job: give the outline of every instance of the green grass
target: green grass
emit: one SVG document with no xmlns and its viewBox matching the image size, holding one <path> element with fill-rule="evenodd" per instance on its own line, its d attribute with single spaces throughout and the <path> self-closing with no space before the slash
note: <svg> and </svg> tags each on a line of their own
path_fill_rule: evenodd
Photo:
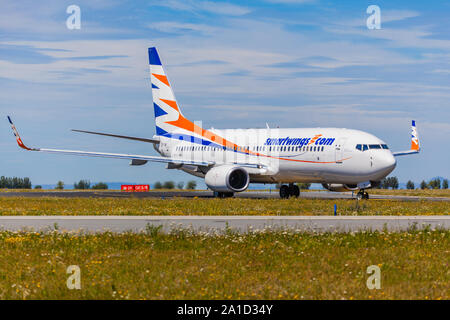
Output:
<svg viewBox="0 0 450 320">
<path fill-rule="evenodd" d="M 404 202 L 392 200 L 372 200 L 366 201 L 344 200 L 306 199 L 291 199 L 287 200 L 273 199 L 243 199 L 239 198 L 219 199 L 210 198 L 204 199 L 197 199 L 173 198 L 164 200 L 152 198 L 138 199 L 140 198 L 58 198 L 0 197 L 0 215 L 334 215 L 334 204 L 337 204 L 339 214 L 344 215 L 450 215 L 450 202 L 436 202 L 423 200 L 418 202 Z"/>
<path fill-rule="evenodd" d="M 51 234 L 0 232 L 0 299 L 450 299 L 450 250 L 450 231 L 414 231 L 398 233 L 371 232 L 339 234 L 331 233 L 321 234 L 278 232 L 241 235 L 231 234 L 221 236 L 195 235 L 184 232 L 161 234 L 153 228 L 146 234 L 114 234 L 108 233 L 92 235 L 50 233 Z M 81 269 L 81 290 L 69 290 L 66 286 L 67 275 L 66 270 L 69 265 L 78 265 Z M 368 275 L 366 271 L 369 265 L 378 265 L 381 269 L 381 290 L 369 290 L 366 285 Z"/>
<path fill-rule="evenodd" d="M 397 190 L 375 189 L 371 189 L 369 192 L 370 194 L 385 195 L 407 196 L 420 197 L 437 197 L 450 198 L 450 189 L 436 189 L 430 190 L 432 189 L 419 190 L 421 189 L 413 190 L 409 190 L 401 189 Z"/>
</svg>

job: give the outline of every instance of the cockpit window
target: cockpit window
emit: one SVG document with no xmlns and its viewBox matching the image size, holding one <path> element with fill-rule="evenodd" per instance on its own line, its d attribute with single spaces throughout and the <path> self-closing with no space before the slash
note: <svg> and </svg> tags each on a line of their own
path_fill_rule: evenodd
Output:
<svg viewBox="0 0 450 320">
<path fill-rule="evenodd" d="M 368 150 L 379 149 L 389 150 L 389 147 L 385 144 L 380 145 L 376 144 L 367 145 L 363 144 L 357 144 L 355 148 L 360 151 L 364 151 L 363 152 Z"/>
</svg>

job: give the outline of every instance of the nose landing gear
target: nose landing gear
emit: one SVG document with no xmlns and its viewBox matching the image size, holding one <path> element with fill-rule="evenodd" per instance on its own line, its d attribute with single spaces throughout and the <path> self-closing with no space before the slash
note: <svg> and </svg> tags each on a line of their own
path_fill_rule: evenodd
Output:
<svg viewBox="0 0 450 320">
<path fill-rule="evenodd" d="M 356 197 L 358 201 L 359 200 L 369 200 L 369 194 L 363 189 L 361 189 L 358 193 Z"/>
<path fill-rule="evenodd" d="M 288 185 L 282 185 L 280 188 L 280 197 L 283 199 L 287 199 L 291 196 L 298 198 L 300 194 L 300 190 L 298 186 L 292 183 Z"/>
</svg>

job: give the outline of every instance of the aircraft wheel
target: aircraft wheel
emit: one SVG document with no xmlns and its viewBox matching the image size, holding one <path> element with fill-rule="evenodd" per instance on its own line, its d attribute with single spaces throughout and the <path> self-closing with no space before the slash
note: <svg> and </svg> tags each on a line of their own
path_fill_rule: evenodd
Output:
<svg viewBox="0 0 450 320">
<path fill-rule="evenodd" d="M 228 198 L 233 196 L 235 194 L 232 192 L 214 192 L 214 196 L 220 198 Z"/>
<path fill-rule="evenodd" d="M 287 185 L 282 185 L 280 188 L 280 197 L 283 199 L 288 199 L 290 195 L 289 188 Z"/>
<path fill-rule="evenodd" d="M 369 194 L 366 192 L 362 190 L 363 191 L 358 192 L 357 197 L 356 195 L 357 200 L 369 200 Z"/>
<path fill-rule="evenodd" d="M 300 190 L 298 186 L 296 185 L 290 185 L 289 188 L 289 192 L 290 196 L 294 196 L 294 197 L 298 198 L 300 194 Z"/>
</svg>

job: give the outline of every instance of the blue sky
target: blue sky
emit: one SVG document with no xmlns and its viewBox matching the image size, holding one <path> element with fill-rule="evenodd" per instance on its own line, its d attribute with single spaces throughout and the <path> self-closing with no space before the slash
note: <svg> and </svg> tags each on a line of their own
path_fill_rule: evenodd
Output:
<svg viewBox="0 0 450 320">
<path fill-rule="evenodd" d="M 388 142 L 392 150 L 403 150 L 410 147 L 410 119 L 417 119 L 423 150 L 422 154 L 400 159 L 395 174 L 403 181 L 419 181 L 436 176 L 450 177 L 449 161 L 450 111 L 450 3 L 442 1 L 349 1 L 297 0 L 235 1 L 121 1 L 117 0 L 77 1 L 0 1 L 0 114 L 5 120 L 0 121 L 1 175 L 30 177 L 34 184 L 47 184 L 62 180 L 69 184 L 83 178 L 93 181 L 123 181 L 152 183 L 158 180 L 189 181 L 192 177 L 175 170 L 165 170 L 163 164 L 148 164 L 142 167 L 130 167 L 122 160 L 85 158 L 24 152 L 17 148 L 5 116 L 13 117 L 25 143 L 35 146 L 127 153 L 156 154 L 151 145 L 74 133 L 68 130 L 73 128 L 147 137 L 153 137 L 154 127 L 146 48 L 157 46 L 185 117 L 202 121 L 206 127 L 225 128 L 265 127 L 266 121 L 270 126 L 291 127 L 346 127 L 368 131 Z M 66 29 L 66 8 L 73 3 L 81 7 L 81 30 Z M 366 8 L 373 3 L 381 8 L 381 30 L 368 30 Z"/>
</svg>

